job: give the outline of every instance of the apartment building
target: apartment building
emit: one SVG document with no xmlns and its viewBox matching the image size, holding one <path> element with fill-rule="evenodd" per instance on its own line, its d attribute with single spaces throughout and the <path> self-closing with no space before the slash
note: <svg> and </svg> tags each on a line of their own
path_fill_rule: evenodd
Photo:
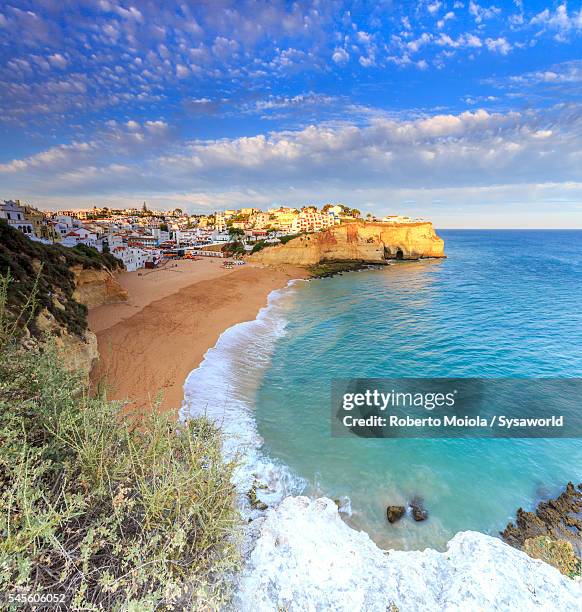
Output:
<svg viewBox="0 0 582 612">
<path fill-rule="evenodd" d="M 326 229 L 336 224 L 336 221 L 333 214 L 323 213 L 319 212 L 315 207 L 311 207 L 302 210 L 297 217 L 292 223 L 291 228 L 292 233 L 309 232 L 314 232 Z"/>
</svg>

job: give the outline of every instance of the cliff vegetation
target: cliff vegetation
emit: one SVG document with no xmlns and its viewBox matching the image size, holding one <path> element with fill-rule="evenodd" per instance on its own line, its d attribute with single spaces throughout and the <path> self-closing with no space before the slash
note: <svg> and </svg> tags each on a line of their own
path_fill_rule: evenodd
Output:
<svg viewBox="0 0 582 612">
<path fill-rule="evenodd" d="M 31 350 L 23 350 L 13 312 L 7 317 L 8 278 L 0 277 L 0 587 L 3 609 L 23 609 L 23 597 L 56 596 L 61 609 L 116 610 L 216 609 L 230 594 L 222 578 L 237 564 L 236 541 L 238 522 L 231 476 L 234 465 L 221 459 L 221 438 L 217 428 L 202 417 L 180 427 L 155 411 L 141 422 L 139 428 L 119 415 L 120 404 L 108 401 L 104 395 L 90 397 L 81 374 L 67 370 L 50 340 Z M 36 305 L 26 297 L 22 320 L 28 320 Z"/>
<path fill-rule="evenodd" d="M 7 315 L 12 316 L 22 308 L 33 292 L 35 293 L 34 310 L 25 322 L 29 333 L 36 337 L 41 336 L 47 326 L 42 323 L 49 318 L 58 334 L 59 328 L 78 336 L 83 336 L 86 329 L 86 305 L 78 301 L 74 295 L 77 285 L 75 271 L 90 270 L 114 271 L 123 267 L 122 262 L 110 254 L 102 254 L 90 247 L 79 245 L 71 249 L 56 245 L 46 245 L 32 241 L 18 231 L 13 229 L 4 221 L 0 220 L 0 274 L 5 275 L 9 273 L 14 281 L 8 286 L 7 303 Z"/>
</svg>

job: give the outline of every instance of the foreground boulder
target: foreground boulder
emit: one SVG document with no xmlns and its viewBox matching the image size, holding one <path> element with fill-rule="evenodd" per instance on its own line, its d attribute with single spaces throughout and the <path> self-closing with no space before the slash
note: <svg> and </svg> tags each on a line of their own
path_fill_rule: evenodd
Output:
<svg viewBox="0 0 582 612">
<path fill-rule="evenodd" d="M 241 578 L 234 608 L 243 611 L 302 610 L 377 611 L 398 608 L 399 612 L 429 610 L 510 610 L 555 609 L 566 612 L 579 610 L 580 585 L 540 560 L 536 560 L 495 538 L 474 532 L 461 532 L 451 540 L 444 554 L 428 548 L 422 552 L 381 551 L 365 533 L 354 530 L 341 520 L 333 501 L 325 498 L 314 500 L 303 497 L 287 497 L 277 509 L 270 509 L 258 531 L 258 537 Z"/>
<path fill-rule="evenodd" d="M 400 519 L 405 513 L 405 506 L 391 505 L 387 507 L 387 519 L 390 523 L 394 523 Z"/>
</svg>

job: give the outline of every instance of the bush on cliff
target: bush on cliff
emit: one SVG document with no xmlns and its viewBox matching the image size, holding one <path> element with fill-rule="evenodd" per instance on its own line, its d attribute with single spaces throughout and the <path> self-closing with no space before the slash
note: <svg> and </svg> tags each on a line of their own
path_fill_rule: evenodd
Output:
<svg viewBox="0 0 582 612">
<path fill-rule="evenodd" d="M 220 435 L 216 427 L 202 417 L 179 427 L 164 415 L 152 415 L 136 425 L 119 417 L 119 403 L 108 402 L 104 396 L 90 397 L 80 375 L 66 371 L 49 341 L 41 352 L 23 351 L 17 343 L 13 326 L 7 321 L 5 309 L 0 308 L 0 591 L 7 597 L 50 594 L 62 597 L 63 609 L 167 609 L 218 608 L 228 592 L 221 578 L 236 566 L 236 534 L 239 521 L 231 478 L 233 464 L 222 461 Z M 4 277 L 0 291 L 0 306 L 6 302 L 7 281 Z"/>
<path fill-rule="evenodd" d="M 37 337 L 41 332 L 35 325 L 36 316 L 45 308 L 49 311 L 61 326 L 78 335 L 82 335 L 86 328 L 86 307 L 74 300 L 72 296 L 75 289 L 75 279 L 71 267 L 79 265 L 85 268 L 106 268 L 113 270 L 123 266 L 122 262 L 109 254 L 102 255 L 95 249 L 83 245 L 79 245 L 71 249 L 57 245 L 45 245 L 31 240 L 10 226 L 4 221 L 0 219 L 0 275 L 10 274 L 13 280 L 8 288 L 7 301 L 7 309 L 9 314 L 13 315 L 23 307 L 35 287 L 36 294 L 34 310 L 28 322 L 29 331 Z"/>
</svg>

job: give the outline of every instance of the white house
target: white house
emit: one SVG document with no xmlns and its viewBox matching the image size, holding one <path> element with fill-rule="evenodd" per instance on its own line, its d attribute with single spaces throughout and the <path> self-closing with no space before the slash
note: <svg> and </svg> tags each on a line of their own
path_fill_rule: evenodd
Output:
<svg viewBox="0 0 582 612">
<path fill-rule="evenodd" d="M 63 238 L 61 242 L 62 245 L 68 247 L 73 247 L 79 244 L 84 244 L 100 251 L 102 250 L 102 244 L 98 239 L 97 234 L 91 232 L 83 228 L 74 228 L 67 233 Z"/>
<path fill-rule="evenodd" d="M 145 262 L 149 260 L 149 255 L 147 251 L 135 247 L 119 246 L 111 250 L 111 252 L 114 256 L 122 261 L 127 271 L 131 272 L 141 268 L 145 267 Z"/>
</svg>

